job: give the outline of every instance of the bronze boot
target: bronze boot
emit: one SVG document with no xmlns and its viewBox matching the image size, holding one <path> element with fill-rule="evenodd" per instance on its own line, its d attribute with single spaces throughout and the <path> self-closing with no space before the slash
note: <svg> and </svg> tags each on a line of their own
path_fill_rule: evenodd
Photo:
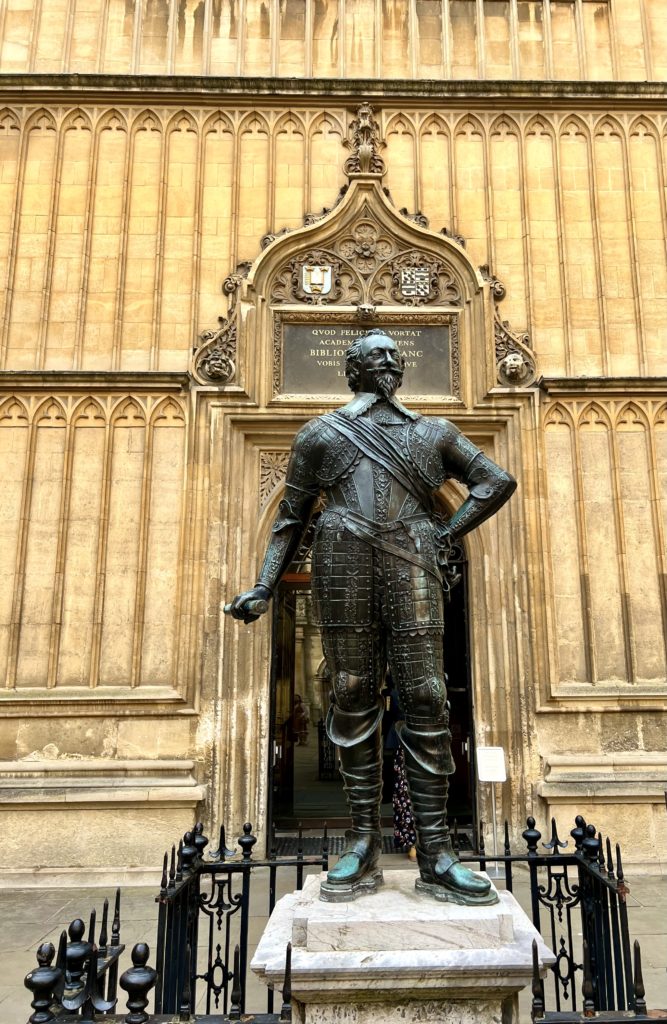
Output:
<svg viewBox="0 0 667 1024">
<path fill-rule="evenodd" d="M 453 848 L 447 821 L 448 774 L 446 770 L 451 765 L 443 763 L 451 758 L 449 752 L 448 731 L 440 725 L 421 723 L 414 729 L 404 725 L 400 732 L 405 751 L 406 774 L 417 834 L 417 857 L 420 875 L 415 884 L 415 888 L 440 900 L 466 905 L 490 905 L 498 902 L 498 897 L 489 880 L 474 872 L 462 864 Z"/>
<path fill-rule="evenodd" d="M 352 821 L 352 828 L 346 832 L 346 845 L 336 865 L 328 872 L 326 881 L 321 883 L 320 898 L 328 902 L 348 902 L 377 889 L 383 882 L 382 872 L 378 865 L 381 849 L 380 807 L 382 787 L 382 753 L 380 725 L 381 712 L 376 707 L 363 712 L 342 712 L 336 708 L 330 712 L 327 722 L 327 730 L 332 740 L 339 745 L 342 778 Z"/>
</svg>

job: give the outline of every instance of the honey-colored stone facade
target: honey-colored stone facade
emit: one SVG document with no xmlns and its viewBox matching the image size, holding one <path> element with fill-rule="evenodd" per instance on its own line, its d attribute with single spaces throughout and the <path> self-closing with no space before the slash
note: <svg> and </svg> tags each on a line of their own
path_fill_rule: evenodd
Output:
<svg viewBox="0 0 667 1024">
<path fill-rule="evenodd" d="M 461 401 L 427 402 L 423 411 L 447 415 L 519 478 L 512 503 L 470 538 L 472 668 L 477 742 L 506 747 L 510 779 L 496 795 L 516 831 L 530 811 L 543 826 L 554 813 L 564 831 L 578 810 L 622 842 L 627 860 L 655 870 L 667 865 L 667 447 L 666 32 L 659 0 L 244 0 L 7 0 L 0 10 L 0 467 L 0 812 L 25 869 L 141 869 L 159 864 L 164 845 L 198 814 L 235 830 L 249 817 L 263 836 L 266 827 L 270 623 L 244 627 L 224 620 L 220 606 L 256 573 L 258 551 L 267 536 L 291 439 L 302 422 L 332 406 L 322 399 L 285 399 L 276 393 L 268 293 L 277 270 L 307 236 L 315 242 L 356 210 L 361 182 L 330 215 L 303 228 L 305 217 L 332 207 L 343 184 L 350 122 L 363 99 L 374 103 L 392 206 L 425 215 L 424 245 L 439 244 L 467 289 L 461 321 Z M 238 295 L 232 371 L 218 385 L 199 374 L 192 353 L 228 313 L 223 281 L 243 261 L 256 261 Z M 538 381 L 522 388 L 499 383 L 494 348 L 493 276 L 506 287 L 499 314 L 534 361 Z M 385 229 L 408 244 L 417 228 L 374 192 Z M 480 786 L 480 814 L 488 821 L 489 787 Z"/>
</svg>

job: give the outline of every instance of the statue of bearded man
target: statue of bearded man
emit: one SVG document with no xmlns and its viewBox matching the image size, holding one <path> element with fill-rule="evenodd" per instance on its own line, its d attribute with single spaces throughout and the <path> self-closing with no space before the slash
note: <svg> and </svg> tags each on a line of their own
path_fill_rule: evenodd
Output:
<svg viewBox="0 0 667 1024">
<path fill-rule="evenodd" d="M 295 437 L 282 499 L 258 581 L 253 589 L 234 598 L 226 610 L 248 623 L 266 609 L 306 530 L 316 499 L 323 494 L 326 504 L 317 522 L 312 549 L 313 604 L 332 681 L 332 702 L 326 722 L 329 736 L 339 749 L 342 775 L 351 817 L 345 850 L 320 887 L 323 900 L 346 902 L 382 884 L 380 806 L 382 785 L 381 688 L 389 666 L 406 716 L 399 728 L 416 827 L 419 876 L 415 887 L 440 899 L 466 904 L 488 904 L 498 899 L 487 880 L 461 864 L 452 846 L 447 820 L 448 776 L 454 771 L 443 661 L 443 575 L 451 545 L 495 513 L 513 493 L 517 483 L 448 421 L 411 412 L 396 400 L 405 364 L 392 338 L 377 328 L 355 340 L 346 354 L 346 377 L 355 397 L 345 407 L 309 421 Z M 466 485 L 470 495 L 447 522 L 440 515 L 432 495 L 451 476 Z"/>
</svg>

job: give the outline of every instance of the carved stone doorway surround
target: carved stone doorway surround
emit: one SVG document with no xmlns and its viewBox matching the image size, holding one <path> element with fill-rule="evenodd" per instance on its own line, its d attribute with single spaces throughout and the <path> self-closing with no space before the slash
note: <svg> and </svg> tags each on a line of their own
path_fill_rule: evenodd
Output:
<svg viewBox="0 0 667 1024">
<path fill-rule="evenodd" d="M 253 265 L 244 265 L 224 283 L 231 305 L 218 330 L 204 333 L 193 360 L 199 451 L 207 455 L 199 469 L 208 489 L 203 513 L 207 567 L 206 628 L 200 711 L 210 788 L 209 819 L 235 830 L 248 818 L 261 838 L 265 838 L 269 747 L 270 616 L 249 627 L 223 617 L 223 602 L 254 582 L 277 505 L 291 440 L 303 422 L 345 402 L 345 393 L 290 394 L 284 390 L 277 325 L 285 314 L 346 319 L 362 332 L 370 324 L 388 328 L 408 313 L 424 318 L 447 318 L 451 373 L 449 393 L 416 395 L 406 403 L 428 415 L 446 415 L 520 482 L 518 495 L 495 517 L 466 539 L 469 563 L 471 660 L 476 745 L 503 745 L 508 757 L 508 780 L 500 798 L 501 813 L 518 822 L 532 802 L 531 784 L 537 777 L 530 722 L 535 709 L 534 685 L 540 659 L 535 642 L 544 597 L 536 593 L 539 550 L 533 482 L 537 477 L 535 435 L 537 408 L 534 360 L 527 335 L 517 336 L 499 317 L 496 304 L 505 292 L 489 271 L 474 268 L 459 237 L 429 230 L 424 216 L 396 210 L 381 181 L 384 170 L 377 133 L 359 142 L 359 121 L 375 121 L 364 106 L 352 124 L 352 155 L 345 164 L 349 180 L 331 211 L 307 218 L 304 227 L 264 239 L 264 249 Z M 466 496 L 459 484 L 448 482 L 442 495 L 452 508 Z M 490 795 L 483 786 L 478 813 L 488 822 Z M 315 275 L 304 275 L 303 267 L 315 267 Z M 309 291 L 312 279 L 322 290 Z"/>
</svg>

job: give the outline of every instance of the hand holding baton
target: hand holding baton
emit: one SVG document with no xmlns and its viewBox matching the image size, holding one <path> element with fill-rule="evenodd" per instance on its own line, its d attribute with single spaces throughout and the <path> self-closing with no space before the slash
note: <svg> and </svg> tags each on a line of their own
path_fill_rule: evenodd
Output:
<svg viewBox="0 0 667 1024">
<path fill-rule="evenodd" d="M 248 614 L 260 616 L 266 613 L 268 609 L 268 602 L 263 599 L 251 599 L 244 603 L 243 610 L 243 617 Z M 232 615 L 233 602 L 224 605 L 223 612 L 227 615 Z"/>
</svg>

